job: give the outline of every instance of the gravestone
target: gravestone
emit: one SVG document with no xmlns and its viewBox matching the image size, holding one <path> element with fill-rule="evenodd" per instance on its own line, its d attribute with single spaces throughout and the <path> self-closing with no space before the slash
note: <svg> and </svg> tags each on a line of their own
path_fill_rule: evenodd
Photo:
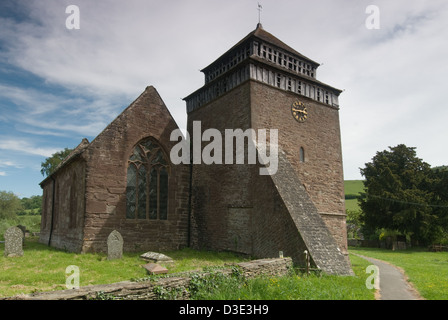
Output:
<svg viewBox="0 0 448 320">
<path fill-rule="evenodd" d="M 168 273 L 168 269 L 167 269 L 162 266 L 158 264 L 152 263 L 150 263 L 143 266 L 148 272 L 150 274 L 164 274 Z"/>
<path fill-rule="evenodd" d="M 108 260 L 120 259 L 122 258 L 123 248 L 123 239 L 121 235 L 118 231 L 114 230 L 109 235 L 107 240 L 108 254 Z"/>
<path fill-rule="evenodd" d="M 167 263 L 172 263 L 174 262 L 172 258 L 161 253 L 156 252 L 152 252 L 150 251 L 140 255 L 140 258 L 144 259 L 144 260 L 153 262 L 158 263 L 156 262 Z"/>
<path fill-rule="evenodd" d="M 11 227 L 6 230 L 4 235 L 5 239 L 5 248 L 4 255 L 7 257 L 16 257 L 23 256 L 23 239 L 24 235 L 22 231 L 22 230 L 17 227 L 13 226 L 14 227 Z"/>
</svg>

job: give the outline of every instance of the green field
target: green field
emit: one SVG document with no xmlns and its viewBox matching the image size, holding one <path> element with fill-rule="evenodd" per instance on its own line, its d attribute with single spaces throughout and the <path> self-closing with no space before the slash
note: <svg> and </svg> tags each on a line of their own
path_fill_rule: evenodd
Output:
<svg viewBox="0 0 448 320">
<path fill-rule="evenodd" d="M 358 194 L 363 191 L 364 186 L 362 180 L 345 180 L 344 183 L 345 193 L 346 195 L 351 194 Z"/>
<path fill-rule="evenodd" d="M 350 196 L 348 197 L 358 195 L 362 192 L 363 192 L 364 187 L 363 182 L 362 180 L 345 180 L 344 183 L 345 193 L 346 197 Z M 358 200 L 356 199 L 347 199 L 345 200 L 346 210 L 356 211 L 359 210 Z"/>
</svg>

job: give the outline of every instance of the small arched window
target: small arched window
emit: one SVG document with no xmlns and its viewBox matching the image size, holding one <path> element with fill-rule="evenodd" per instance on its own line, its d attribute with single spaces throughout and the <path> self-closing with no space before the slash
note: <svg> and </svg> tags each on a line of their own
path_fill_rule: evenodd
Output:
<svg viewBox="0 0 448 320">
<path fill-rule="evenodd" d="M 300 162 L 305 162 L 305 152 L 303 147 L 300 147 L 299 156 Z"/>
<path fill-rule="evenodd" d="M 165 154 L 160 145 L 152 138 L 146 138 L 138 143 L 128 161 L 126 199 L 126 219 L 153 219 L 166 220 L 168 208 L 168 187 L 169 163 Z"/>
</svg>

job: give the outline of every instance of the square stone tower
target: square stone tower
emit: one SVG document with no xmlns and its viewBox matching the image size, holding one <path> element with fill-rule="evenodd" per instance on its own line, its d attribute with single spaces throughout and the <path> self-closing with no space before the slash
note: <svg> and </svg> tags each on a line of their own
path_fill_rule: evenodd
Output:
<svg viewBox="0 0 448 320">
<path fill-rule="evenodd" d="M 202 141 L 201 151 L 210 144 L 203 134 L 207 129 L 218 129 L 224 142 L 227 129 L 256 130 L 267 130 L 271 148 L 278 146 L 278 169 L 270 175 L 260 175 L 260 169 L 264 165 L 248 163 L 249 138 L 246 142 L 244 164 L 225 162 L 224 157 L 220 163 L 193 162 L 191 177 L 191 244 L 195 247 L 239 252 L 258 257 L 276 257 L 280 250 L 299 264 L 304 264 L 304 251 L 310 252 L 313 264 L 329 273 L 340 274 L 352 274 L 348 260 L 341 146 L 338 97 L 341 91 L 317 80 L 316 74 L 319 64 L 299 53 L 265 30 L 259 23 L 258 27 L 203 70 L 205 77 L 205 85 L 185 98 L 188 117 L 188 130 L 192 141 Z M 275 130 L 278 134 L 278 141 L 273 141 L 269 133 Z M 194 124 L 200 124 L 200 132 L 193 132 Z"/>
</svg>

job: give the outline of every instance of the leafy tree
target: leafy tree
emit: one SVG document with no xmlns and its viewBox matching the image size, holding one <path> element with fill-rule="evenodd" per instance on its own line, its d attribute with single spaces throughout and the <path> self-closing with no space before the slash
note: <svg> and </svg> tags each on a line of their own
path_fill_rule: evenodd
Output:
<svg viewBox="0 0 448 320">
<path fill-rule="evenodd" d="M 41 214 L 42 200 L 42 196 L 34 195 L 36 196 L 32 196 L 29 198 L 25 197 L 20 199 L 22 207 L 22 211 L 17 214 L 19 215 L 27 215 L 25 214 L 37 215 Z"/>
<path fill-rule="evenodd" d="M 60 163 L 71 153 L 72 149 L 66 148 L 64 150 L 54 153 L 51 157 L 47 158 L 44 162 L 41 163 L 41 172 L 43 176 L 48 176 L 52 174 Z"/>
<path fill-rule="evenodd" d="M 348 237 L 350 238 L 359 239 L 361 236 L 361 230 L 363 226 L 363 222 L 361 220 L 361 216 L 362 214 L 360 210 L 346 210 L 346 215 L 347 213 L 346 220 Z"/>
<path fill-rule="evenodd" d="M 370 163 L 366 163 L 365 168 L 361 168 L 361 173 L 365 178 L 364 184 L 365 192 L 358 202 L 363 212 L 362 219 L 364 223 L 364 233 L 371 234 L 382 228 L 413 236 L 411 240 L 418 241 L 422 244 L 431 243 L 440 231 L 440 217 L 432 204 L 437 197 L 435 186 L 436 179 L 429 165 L 417 157 L 415 149 L 401 144 L 394 147 L 389 147 L 390 151 L 386 150 L 377 153 Z"/>
<path fill-rule="evenodd" d="M 18 212 L 21 208 L 21 204 L 20 200 L 14 193 L 5 191 L 0 191 L 0 219 L 13 218 L 15 217 Z"/>
<path fill-rule="evenodd" d="M 25 197 L 21 199 L 21 201 L 23 208 L 27 210 L 32 209 L 36 209 L 41 207 L 42 203 L 42 196 L 40 195 L 34 195 L 29 198 Z"/>
<path fill-rule="evenodd" d="M 433 177 L 433 184 L 431 189 L 435 196 L 432 205 L 434 213 L 438 216 L 437 226 L 438 226 L 434 236 L 436 242 L 441 243 L 448 244 L 448 166 L 437 167 L 432 169 Z"/>
</svg>

